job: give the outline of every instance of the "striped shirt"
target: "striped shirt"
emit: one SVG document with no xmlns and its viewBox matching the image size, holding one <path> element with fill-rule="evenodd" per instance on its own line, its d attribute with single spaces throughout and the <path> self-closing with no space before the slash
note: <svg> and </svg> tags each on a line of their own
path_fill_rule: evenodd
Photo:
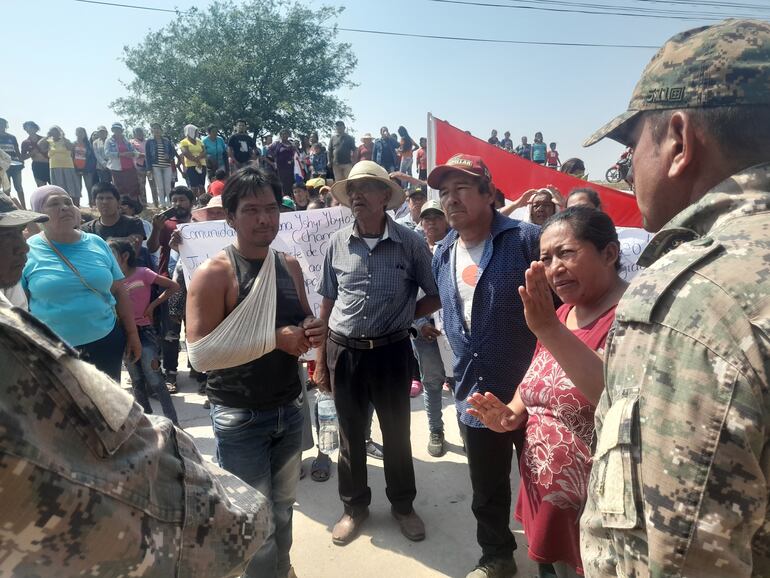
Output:
<svg viewBox="0 0 770 578">
<path fill-rule="evenodd" d="M 353 224 L 334 234 L 325 257 L 323 272 L 318 292 L 322 296 L 335 301 L 329 322 L 329 329 L 347 337 L 372 339 L 407 329 L 413 323 L 418 287 L 429 296 L 438 296 L 438 289 L 432 273 L 431 264 L 432 254 L 421 236 L 387 217 L 385 232 L 372 250 Z"/>
<path fill-rule="evenodd" d="M 161 167 L 166 167 L 170 166 L 170 162 L 166 153 L 165 146 L 164 148 L 163 138 L 157 138 L 155 139 L 157 146 L 157 161 L 154 165 Z"/>
</svg>

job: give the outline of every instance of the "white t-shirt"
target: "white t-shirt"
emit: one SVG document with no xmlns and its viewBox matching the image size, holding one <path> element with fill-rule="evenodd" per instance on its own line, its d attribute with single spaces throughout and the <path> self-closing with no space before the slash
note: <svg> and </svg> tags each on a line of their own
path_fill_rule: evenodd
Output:
<svg viewBox="0 0 770 578">
<path fill-rule="evenodd" d="M 479 264 L 481 260 L 485 245 L 485 240 L 474 246 L 464 246 L 459 238 L 455 245 L 455 275 L 459 298 L 462 307 L 465 323 L 468 330 L 471 331 L 471 321 L 473 301 L 475 290 L 479 275 Z"/>
</svg>

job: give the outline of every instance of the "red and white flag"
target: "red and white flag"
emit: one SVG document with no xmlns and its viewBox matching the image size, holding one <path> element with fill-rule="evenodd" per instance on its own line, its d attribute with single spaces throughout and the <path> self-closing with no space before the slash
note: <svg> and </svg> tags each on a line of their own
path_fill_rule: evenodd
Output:
<svg viewBox="0 0 770 578">
<path fill-rule="evenodd" d="M 482 157 L 490 171 L 495 185 L 509 200 L 517 200 L 526 190 L 553 185 L 566 197 L 573 188 L 588 187 L 596 190 L 602 200 L 603 209 L 618 227 L 641 227 L 642 220 L 635 198 L 631 194 L 585 181 L 550 168 L 534 163 L 468 134 L 445 121 L 436 118 L 428 114 L 428 171 L 443 163 L 456 154 L 463 153 Z"/>
</svg>

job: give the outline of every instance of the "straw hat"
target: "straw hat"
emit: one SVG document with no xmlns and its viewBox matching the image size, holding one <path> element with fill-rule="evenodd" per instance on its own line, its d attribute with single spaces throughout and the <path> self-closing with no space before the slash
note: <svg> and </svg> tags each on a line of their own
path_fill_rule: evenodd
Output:
<svg viewBox="0 0 770 578">
<path fill-rule="evenodd" d="M 350 207 L 351 205 L 348 193 L 348 183 L 362 179 L 376 180 L 386 185 L 393 192 L 386 208 L 388 210 L 395 209 L 401 206 L 405 200 L 405 196 L 404 192 L 399 185 L 390 179 L 386 170 L 376 163 L 372 161 L 364 160 L 355 164 L 352 168 L 347 179 L 338 181 L 334 183 L 331 189 L 332 196 L 343 206 Z"/>
</svg>

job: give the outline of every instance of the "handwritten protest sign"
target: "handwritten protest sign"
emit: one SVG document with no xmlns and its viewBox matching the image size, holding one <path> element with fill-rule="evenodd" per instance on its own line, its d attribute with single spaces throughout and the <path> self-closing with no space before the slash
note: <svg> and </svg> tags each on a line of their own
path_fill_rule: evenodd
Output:
<svg viewBox="0 0 770 578">
<path fill-rule="evenodd" d="M 641 268 L 637 263 L 639 257 L 653 235 L 641 228 L 630 228 L 618 227 L 617 232 L 620 243 L 621 255 L 621 268 L 619 274 L 626 281 L 630 281 L 634 278 Z"/>
<path fill-rule="evenodd" d="M 331 237 L 335 232 L 353 222 L 352 213 L 344 206 L 317 210 L 286 213 L 281 214 L 279 233 L 272 245 L 274 249 L 294 256 L 300 264 L 303 271 L 308 299 L 314 315 L 319 315 L 321 298 L 316 291 L 322 273 L 323 263 Z M 179 228 L 182 240 L 179 250 L 186 281 L 188 285 L 196 269 L 209 258 L 213 256 L 235 240 L 236 232 L 223 221 L 208 221 L 207 222 L 180 224 Z"/>
</svg>

